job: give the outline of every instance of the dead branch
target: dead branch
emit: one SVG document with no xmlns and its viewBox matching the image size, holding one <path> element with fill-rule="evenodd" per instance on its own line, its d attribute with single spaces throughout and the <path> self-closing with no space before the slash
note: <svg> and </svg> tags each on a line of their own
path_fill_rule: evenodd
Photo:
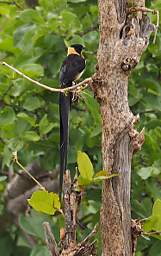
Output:
<svg viewBox="0 0 161 256">
<path fill-rule="evenodd" d="M 5 62 L 1 62 L 1 65 L 3 65 L 7 67 L 24 78 L 36 85 L 52 92 L 55 92 L 66 93 L 78 90 L 82 90 L 88 86 L 92 82 L 92 78 L 87 78 L 83 81 L 75 85 L 65 88 L 58 88 L 60 89 L 56 88 L 50 87 L 35 80 L 26 75 L 25 74 L 14 67 Z"/>
<path fill-rule="evenodd" d="M 91 239 L 97 232 L 98 228 L 98 224 L 97 223 L 91 232 L 80 244 L 82 246 L 88 243 L 88 241 L 89 243 Z"/>
<path fill-rule="evenodd" d="M 98 228 L 98 225 L 96 225 L 89 235 L 82 241 L 78 243 L 77 244 L 76 229 L 77 217 L 79 201 L 80 201 L 80 196 L 77 190 L 76 189 L 76 184 L 72 182 L 69 169 L 64 174 L 64 184 L 63 188 L 64 196 L 64 210 L 65 226 L 66 227 L 61 230 L 60 239 L 61 239 L 59 245 L 60 243 L 61 248 L 58 248 L 57 244 L 50 228 L 49 224 L 44 224 L 43 226 L 45 229 L 46 243 L 50 252 L 52 256 L 90 256 L 88 255 L 95 256 L 96 254 L 96 246 L 95 248 L 96 241 L 91 241 L 93 237 L 96 233 Z"/>
<path fill-rule="evenodd" d="M 44 222 L 43 225 L 44 232 L 45 236 L 45 241 L 49 250 L 50 251 L 52 256 L 58 256 L 59 254 L 58 247 L 54 236 L 51 230 L 50 224 L 48 222 Z"/>
</svg>

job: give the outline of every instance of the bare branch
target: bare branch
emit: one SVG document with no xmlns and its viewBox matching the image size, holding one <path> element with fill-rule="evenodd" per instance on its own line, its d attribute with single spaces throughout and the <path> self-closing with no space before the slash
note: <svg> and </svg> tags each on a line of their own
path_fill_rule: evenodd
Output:
<svg viewBox="0 0 161 256">
<path fill-rule="evenodd" d="M 151 232 L 143 232 L 143 235 L 147 236 L 160 235 L 161 235 L 161 231 L 153 231 Z"/>
<path fill-rule="evenodd" d="M 44 232 L 45 236 L 45 240 L 48 248 L 51 253 L 52 256 L 57 256 L 59 255 L 58 246 L 57 248 L 57 243 L 53 234 L 51 230 L 50 224 L 48 222 L 44 222 L 43 225 Z"/>
<path fill-rule="evenodd" d="M 41 190 L 45 190 L 45 189 L 35 177 L 21 164 L 18 159 L 17 152 L 16 150 L 13 154 L 13 160 L 26 174 L 38 185 Z"/>
<path fill-rule="evenodd" d="M 24 78 L 40 87 L 41 87 L 52 92 L 68 93 L 69 92 L 77 90 L 75 89 L 79 89 L 81 90 L 85 88 L 92 82 L 92 78 L 87 78 L 83 81 L 75 85 L 65 88 L 58 88 L 60 89 L 56 88 L 50 87 L 35 80 L 29 77 L 14 67 L 5 62 L 1 62 L 0 64 L 3 65 L 7 67 Z"/>
<path fill-rule="evenodd" d="M 97 233 L 98 227 L 100 225 L 96 224 L 90 234 L 81 242 L 81 246 L 85 245 L 85 244 L 89 243 L 90 239 Z"/>
</svg>

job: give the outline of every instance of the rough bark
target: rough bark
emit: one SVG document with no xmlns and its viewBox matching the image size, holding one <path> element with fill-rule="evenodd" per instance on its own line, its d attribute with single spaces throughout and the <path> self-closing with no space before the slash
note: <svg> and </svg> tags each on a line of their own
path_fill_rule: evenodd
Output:
<svg viewBox="0 0 161 256">
<path fill-rule="evenodd" d="M 97 74 L 93 77 L 94 81 L 93 89 L 100 104 L 102 119 L 102 147 L 103 169 L 113 172 L 118 172 L 119 176 L 104 182 L 103 186 L 102 199 L 101 224 L 103 244 L 103 256 L 130 256 L 133 254 L 132 249 L 131 219 L 130 196 L 131 162 L 133 151 L 139 148 L 143 142 L 143 132 L 140 134 L 133 129 L 133 125 L 137 119 L 132 113 L 129 108 L 128 101 L 128 79 L 130 72 L 136 65 L 139 61 L 141 56 L 148 44 L 148 34 L 153 29 L 149 19 L 145 13 L 137 12 L 134 14 L 129 13 L 128 4 L 126 0 L 99 0 L 100 22 L 100 40 L 98 54 Z M 135 7 L 144 7 L 144 1 L 132 1 Z"/>
</svg>

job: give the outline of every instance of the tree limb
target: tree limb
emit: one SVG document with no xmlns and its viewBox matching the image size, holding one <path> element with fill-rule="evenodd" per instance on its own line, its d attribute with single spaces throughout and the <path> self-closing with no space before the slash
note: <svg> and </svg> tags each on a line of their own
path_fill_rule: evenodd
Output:
<svg viewBox="0 0 161 256">
<path fill-rule="evenodd" d="M 44 222 L 43 225 L 44 232 L 45 236 L 45 240 L 48 248 L 51 253 L 52 256 L 59 256 L 59 253 L 57 243 L 53 234 L 51 230 L 50 224 L 48 222 Z"/>
<path fill-rule="evenodd" d="M 7 67 L 24 78 L 36 85 L 52 92 L 55 92 L 66 93 L 74 91 L 78 89 L 81 90 L 87 87 L 92 82 L 92 78 L 87 78 L 83 81 L 75 85 L 65 88 L 58 88 L 60 89 L 56 88 L 50 87 L 35 80 L 29 77 L 14 67 L 5 62 L 1 62 L 1 65 L 3 65 Z"/>
</svg>

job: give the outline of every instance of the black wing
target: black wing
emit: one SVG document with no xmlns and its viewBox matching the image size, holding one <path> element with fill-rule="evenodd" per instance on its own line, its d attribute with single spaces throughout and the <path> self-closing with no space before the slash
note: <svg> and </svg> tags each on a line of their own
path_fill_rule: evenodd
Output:
<svg viewBox="0 0 161 256">
<path fill-rule="evenodd" d="M 64 173 L 67 168 L 67 154 L 68 150 L 69 130 L 69 114 L 71 103 L 71 97 L 72 93 L 68 93 L 67 95 L 60 93 L 59 101 L 60 121 L 60 196 L 61 194 L 63 181 L 63 177 Z M 68 56 L 67 56 L 62 65 L 60 72 L 60 82 L 62 87 L 68 87 L 72 86 L 72 83 L 83 70 L 84 70 L 85 66 L 85 60 L 81 56 L 73 54 L 72 54 Z"/>
<path fill-rule="evenodd" d="M 75 54 L 70 54 L 72 55 L 67 56 L 63 63 L 61 68 L 60 71 L 60 82 L 62 86 L 62 87 L 66 87 L 71 86 L 72 83 L 83 70 L 84 70 L 85 66 L 85 62 L 84 58 L 80 56 Z"/>
</svg>

